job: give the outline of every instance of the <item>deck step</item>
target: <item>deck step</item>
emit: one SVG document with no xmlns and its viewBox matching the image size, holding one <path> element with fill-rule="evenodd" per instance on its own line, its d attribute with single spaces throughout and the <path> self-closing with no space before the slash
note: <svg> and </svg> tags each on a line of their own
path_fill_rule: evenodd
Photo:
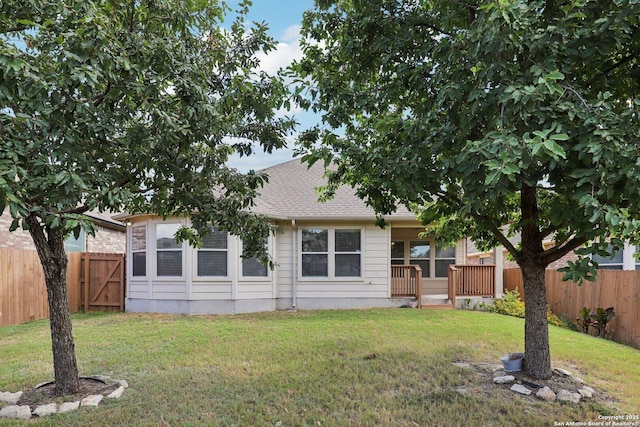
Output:
<svg viewBox="0 0 640 427">
<path fill-rule="evenodd" d="M 423 309 L 454 309 L 454 308 L 453 304 L 424 304 L 420 307 Z"/>
<path fill-rule="evenodd" d="M 448 296 L 444 295 L 430 295 L 428 296 L 422 296 L 422 308 L 448 309 L 455 308 Z"/>
</svg>

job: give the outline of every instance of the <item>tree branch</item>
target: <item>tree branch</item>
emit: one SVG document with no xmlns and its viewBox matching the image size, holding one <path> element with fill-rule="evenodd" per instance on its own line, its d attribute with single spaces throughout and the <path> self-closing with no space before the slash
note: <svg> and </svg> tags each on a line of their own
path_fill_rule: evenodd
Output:
<svg viewBox="0 0 640 427">
<path fill-rule="evenodd" d="M 560 246 L 555 246 L 552 248 L 545 251 L 544 254 L 543 260 L 546 261 L 546 265 L 547 265 L 561 258 L 565 255 L 583 245 L 589 240 L 585 237 L 579 237 L 568 241 L 564 245 Z"/>
</svg>

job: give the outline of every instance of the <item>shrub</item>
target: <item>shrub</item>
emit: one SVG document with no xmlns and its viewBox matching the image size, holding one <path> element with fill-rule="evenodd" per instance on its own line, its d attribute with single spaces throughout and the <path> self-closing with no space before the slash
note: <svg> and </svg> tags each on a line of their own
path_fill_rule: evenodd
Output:
<svg viewBox="0 0 640 427">
<path fill-rule="evenodd" d="M 512 291 L 508 291 L 505 293 L 503 298 L 497 299 L 495 301 L 487 310 L 500 314 L 523 318 L 525 317 L 525 304 L 520 298 L 519 291 L 515 289 Z M 549 307 L 547 307 L 547 319 L 549 324 L 562 327 L 569 328 L 567 321 L 562 319 L 551 311 Z"/>
<path fill-rule="evenodd" d="M 525 305 L 521 298 L 517 289 L 512 291 L 507 291 L 502 298 L 495 300 L 493 304 L 489 307 L 489 311 L 505 315 L 523 318 L 525 317 Z"/>
</svg>

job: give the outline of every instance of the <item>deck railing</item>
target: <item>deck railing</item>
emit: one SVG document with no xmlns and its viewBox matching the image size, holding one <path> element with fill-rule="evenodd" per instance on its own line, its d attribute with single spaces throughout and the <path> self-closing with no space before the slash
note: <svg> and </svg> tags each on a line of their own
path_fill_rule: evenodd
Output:
<svg viewBox="0 0 640 427">
<path fill-rule="evenodd" d="M 421 305 L 422 289 L 422 271 L 420 267 L 416 265 L 391 265 L 391 297 L 416 297 L 419 306 Z"/>
<path fill-rule="evenodd" d="M 450 298 L 453 291 L 455 296 L 472 296 L 495 297 L 495 265 L 456 265 L 450 267 L 448 277 L 448 283 Z"/>
</svg>

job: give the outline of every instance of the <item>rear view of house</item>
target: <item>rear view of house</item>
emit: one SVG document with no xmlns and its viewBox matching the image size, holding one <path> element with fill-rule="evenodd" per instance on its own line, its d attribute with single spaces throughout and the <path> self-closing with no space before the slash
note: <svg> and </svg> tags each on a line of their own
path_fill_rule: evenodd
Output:
<svg viewBox="0 0 640 427">
<path fill-rule="evenodd" d="M 322 165 L 309 168 L 299 160 L 293 160 L 264 170 L 270 177 L 257 201 L 256 212 L 266 216 L 281 229 L 264 243 L 278 266 L 272 271 L 254 259 L 242 259 L 242 240 L 223 231 L 212 230 L 199 249 L 175 242 L 173 237 L 180 225 L 188 223 L 189 218 L 161 218 L 148 215 L 122 215 L 117 218 L 130 224 L 127 231 L 128 284 L 126 306 L 128 311 L 200 314 L 234 313 L 291 309 L 392 307 L 404 304 L 418 295 L 447 295 L 447 274 L 450 265 L 463 263 L 465 258 L 464 240 L 453 247 L 438 247 L 433 238 L 419 236 L 424 229 L 411 212 L 401 209 L 385 218 L 388 225 L 384 230 L 374 225 L 375 213 L 356 197 L 352 188 L 341 187 L 332 200 L 322 203 L 318 201 L 317 187 L 324 185 Z M 422 287 L 417 291 L 415 285 L 420 274 Z"/>
</svg>

